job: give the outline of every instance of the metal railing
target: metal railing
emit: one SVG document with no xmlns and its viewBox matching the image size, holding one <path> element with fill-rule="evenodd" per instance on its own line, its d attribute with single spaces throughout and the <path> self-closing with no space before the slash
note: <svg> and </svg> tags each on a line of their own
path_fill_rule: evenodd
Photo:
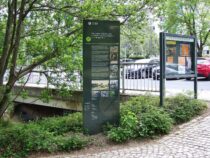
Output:
<svg viewBox="0 0 210 158">
<path fill-rule="evenodd" d="M 159 64 L 139 63 L 134 63 L 128 62 L 130 63 L 122 63 L 120 66 L 120 88 L 123 92 L 126 90 L 142 91 L 155 92 L 159 92 L 159 71 L 157 73 L 157 67 L 159 67 Z M 37 72 L 31 72 L 33 73 L 27 75 L 23 77 L 23 82 L 19 83 L 20 82 L 15 83 L 18 85 L 25 82 L 27 79 L 27 83 L 26 86 L 31 86 L 46 87 L 47 85 L 47 80 L 46 76 L 41 74 Z M 78 87 L 74 89 L 82 90 L 82 76 L 78 73 L 74 73 L 74 74 L 76 78 L 75 82 L 69 82 L 65 80 L 66 76 L 61 76 L 61 78 L 54 76 L 57 80 L 60 80 L 60 83 L 65 83 L 70 86 L 76 87 Z M 8 77 L 5 77 L 5 84 Z M 63 72 L 61 72 L 62 75 L 66 74 Z"/>
<path fill-rule="evenodd" d="M 159 90 L 159 79 L 158 81 L 159 75 L 159 64 L 155 63 L 154 64 L 146 63 L 124 63 L 122 64 L 121 65 L 121 71 L 120 75 L 121 83 L 120 87 L 123 92 L 126 90 L 144 91 L 153 92 L 158 92 Z"/>
</svg>

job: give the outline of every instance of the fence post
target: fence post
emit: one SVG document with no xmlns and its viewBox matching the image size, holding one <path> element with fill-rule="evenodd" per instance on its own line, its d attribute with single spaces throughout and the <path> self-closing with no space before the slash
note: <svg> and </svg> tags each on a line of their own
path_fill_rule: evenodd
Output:
<svg viewBox="0 0 210 158">
<path fill-rule="evenodd" d="M 197 57 L 196 46 L 197 40 L 195 36 L 194 39 L 194 49 L 193 47 L 194 51 L 193 49 L 194 53 L 194 74 L 195 72 L 194 81 L 194 99 L 197 99 L 198 95 L 197 97 Z"/>
<path fill-rule="evenodd" d="M 124 81 L 126 76 L 125 73 L 124 68 L 124 64 L 122 64 L 123 69 L 122 70 L 122 93 L 125 93 L 125 81 Z"/>
</svg>

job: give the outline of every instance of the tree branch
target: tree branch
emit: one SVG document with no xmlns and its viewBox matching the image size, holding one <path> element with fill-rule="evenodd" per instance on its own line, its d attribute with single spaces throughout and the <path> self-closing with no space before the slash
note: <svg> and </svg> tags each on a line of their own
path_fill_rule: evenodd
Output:
<svg viewBox="0 0 210 158">
<path fill-rule="evenodd" d="M 50 6 L 49 4 L 44 5 L 42 4 L 41 3 L 39 7 L 33 7 L 33 11 L 36 10 L 36 11 L 39 10 L 40 11 L 41 10 L 46 11 L 55 10 L 59 11 L 63 11 L 74 8 L 75 9 L 80 9 L 80 7 L 75 6 L 71 5 L 67 5 L 63 7 L 59 8 L 59 7 Z"/>
<path fill-rule="evenodd" d="M 24 76 L 31 71 L 36 67 L 40 65 L 53 58 L 56 57 L 57 50 L 56 49 L 53 53 L 44 57 L 35 63 L 32 64 L 22 69 L 18 74 L 18 79 Z"/>
<path fill-rule="evenodd" d="M 68 37 L 72 35 L 81 30 L 81 28 L 78 28 L 74 30 L 65 34 L 64 36 Z"/>
<path fill-rule="evenodd" d="M 45 4 L 47 5 L 40 4 L 40 6 L 34 7 L 30 10 L 33 11 L 46 12 L 53 11 L 57 11 L 66 13 L 70 15 L 75 15 L 73 16 L 77 17 L 75 16 L 81 12 L 80 9 L 82 8 L 75 6 L 67 5 L 63 7 L 58 8 L 60 7 L 51 6 L 50 4 Z M 72 11 L 73 10 L 75 11 Z"/>
<path fill-rule="evenodd" d="M 210 34 L 210 28 L 209 30 L 206 34 L 204 38 L 203 43 L 205 46 L 205 42 L 206 43 L 208 38 Z"/>
<path fill-rule="evenodd" d="M 51 27 L 52 28 L 48 27 L 47 28 L 45 27 L 35 30 L 32 31 L 34 32 L 31 31 L 26 32 L 23 36 L 20 37 L 23 38 L 33 36 L 38 36 L 43 34 L 52 32 L 53 31 L 57 31 L 57 30 L 66 28 L 66 26 L 62 26 L 64 27 L 53 27 L 55 28 Z M 29 34 L 28 32 L 29 32 L 31 33 Z"/>
<path fill-rule="evenodd" d="M 30 79 L 31 73 L 30 73 L 27 78 L 23 85 L 21 85 L 21 90 L 18 92 L 13 100 L 14 102 L 23 90 L 25 87 L 25 86 L 29 80 Z"/>
<path fill-rule="evenodd" d="M 23 17 L 24 19 L 31 10 L 32 10 L 33 6 L 36 2 L 38 0 L 34 0 L 29 4 L 29 8 L 27 10 L 26 9 L 24 14 Z M 28 2 L 30 1 L 26 2 L 26 3 L 30 3 Z"/>
<path fill-rule="evenodd" d="M 15 73 L 15 70 L 17 62 L 18 51 L 20 42 L 20 37 L 22 26 L 22 25 L 24 18 L 23 19 L 24 15 L 25 1 L 26 0 L 22 0 L 21 3 L 20 10 L 20 14 L 18 20 L 17 28 L 16 30 L 15 39 L 14 39 L 15 41 L 14 46 L 12 60 L 11 58 L 12 65 L 10 69 L 10 75 L 9 80 L 14 80 L 11 78 L 17 77 Z"/>
<path fill-rule="evenodd" d="M 11 30 L 12 24 L 11 26 L 13 19 L 13 14 L 14 6 L 14 2 L 13 0 L 11 4 L 11 0 L 9 0 L 8 3 L 8 16 L 7 20 L 6 31 L 4 39 L 3 49 L 2 54 L 0 58 L 0 64 L 1 62 L 0 71 L 0 85 L 4 84 L 3 83 L 3 78 L 6 67 L 5 66 L 7 58 L 9 58 L 9 49 L 11 38 Z"/>
</svg>

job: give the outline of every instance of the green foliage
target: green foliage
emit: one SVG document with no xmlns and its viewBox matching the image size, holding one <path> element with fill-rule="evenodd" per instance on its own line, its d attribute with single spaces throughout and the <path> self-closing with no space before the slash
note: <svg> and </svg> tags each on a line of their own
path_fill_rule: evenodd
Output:
<svg viewBox="0 0 210 158">
<path fill-rule="evenodd" d="M 0 153 L 1 157 L 26 157 L 30 152 L 35 151 L 55 152 L 56 151 L 66 151 L 75 149 L 79 149 L 87 145 L 88 141 L 86 137 L 81 134 L 74 133 L 80 131 L 81 131 L 81 114 L 78 113 L 63 117 L 51 118 L 47 118 L 40 121 L 28 123 L 29 124 L 12 124 L 5 122 L 0 123 Z M 78 121 L 80 123 L 75 123 Z M 67 125 L 64 124 L 67 123 Z"/>
<path fill-rule="evenodd" d="M 28 94 L 29 94 L 27 90 L 23 89 L 21 92 L 21 94 L 20 94 L 23 99 L 27 99 L 28 98 Z"/>
<path fill-rule="evenodd" d="M 193 99 L 188 96 L 181 94 L 174 97 L 167 98 L 165 103 L 164 108 L 169 114 L 171 118 L 173 118 L 175 123 L 177 124 L 182 123 L 188 121 L 194 117 L 195 116 L 200 114 L 207 108 L 207 104 L 204 102 L 199 100 Z"/>
<path fill-rule="evenodd" d="M 35 122 L 35 124 L 38 124 L 41 128 L 50 132 L 52 132 L 57 135 L 65 133 L 70 131 L 75 132 L 81 132 L 83 131 L 82 124 L 83 124 L 82 119 L 82 114 L 78 112 L 78 113 L 71 114 L 67 116 L 60 117 L 56 117 L 46 118 L 42 120 Z"/>
<path fill-rule="evenodd" d="M 158 54 L 158 48 L 159 44 L 158 37 L 149 23 L 145 21 L 142 21 L 135 25 L 132 22 L 125 25 L 120 28 L 122 28 L 121 39 L 121 57 L 123 58 L 127 57 L 125 58 L 137 59 L 148 58 L 152 56 L 157 56 Z"/>
<path fill-rule="evenodd" d="M 168 134 L 172 128 L 173 121 L 168 114 L 161 109 L 157 107 L 153 107 L 151 105 L 147 112 L 143 112 L 143 113 L 139 115 L 139 120 L 140 120 L 139 124 L 139 128 L 138 133 L 140 137 L 148 137 L 156 135 Z"/>
<path fill-rule="evenodd" d="M 40 126 L 39 126 L 35 124 L 28 124 L 30 125 L 26 125 L 22 126 L 22 128 L 17 130 L 17 133 L 21 133 L 19 137 L 17 134 L 17 138 L 21 138 L 21 142 L 19 139 L 18 143 L 20 143 L 21 144 L 23 149 L 21 149 L 27 151 L 25 152 L 34 151 L 47 151 L 49 152 L 53 150 L 52 148 L 54 143 L 53 141 L 54 137 L 53 133 L 50 132 L 46 130 L 41 129 Z M 15 143 L 17 143 L 18 142 L 16 140 Z"/>
<path fill-rule="evenodd" d="M 206 103 L 202 102 L 203 101 L 193 99 L 185 95 L 178 95 L 174 97 L 166 98 L 164 107 L 159 107 L 159 98 L 155 96 L 148 95 L 144 96 L 134 97 L 121 105 L 120 113 L 121 115 L 119 127 L 108 125 L 107 138 L 118 143 L 124 142 L 131 139 L 146 137 L 152 137 L 169 133 L 172 128 L 173 122 L 177 123 L 181 123 L 189 120 L 193 117 L 202 113 L 207 107 Z M 75 113 L 67 116 L 47 118 L 26 124 L 11 123 L 7 121 L 0 121 L 0 157 L 4 158 L 11 157 L 20 158 L 28 156 L 32 152 L 47 152 L 66 151 L 83 148 L 87 145 L 90 140 L 80 132 L 83 132 L 82 123 L 82 113 Z"/>
<path fill-rule="evenodd" d="M 145 95 L 147 96 L 141 96 L 133 98 L 132 98 L 128 101 L 122 105 L 121 109 L 122 113 L 125 113 L 125 111 L 131 111 L 135 113 L 138 118 L 138 123 L 137 132 L 139 137 L 145 137 L 157 135 L 166 134 L 171 130 L 173 121 L 172 120 L 169 116 L 162 108 L 158 107 L 159 103 L 159 98 L 155 96 Z"/>
<path fill-rule="evenodd" d="M 210 21 L 209 9 L 210 5 L 210 1 L 208 0 L 201 0 L 203 1 L 197 0 L 184 1 L 176 0 L 166 0 L 161 2 L 160 5 L 157 9 L 160 14 L 161 20 L 162 20 L 161 24 L 165 31 L 172 33 L 186 34 L 195 36 L 198 40 L 197 41 L 197 46 L 199 54 L 197 55 L 202 55 L 202 51 L 204 47 L 207 43 L 209 39 L 210 34 L 209 30 L 210 26 L 209 20 Z"/>
<path fill-rule="evenodd" d="M 135 129 L 138 122 L 136 115 L 132 112 L 131 111 L 127 111 L 126 115 L 122 115 L 121 120 L 121 126 L 124 128 L 131 129 L 131 130 Z"/>
<path fill-rule="evenodd" d="M 42 90 L 39 97 L 41 101 L 42 100 L 44 103 L 48 103 L 52 97 L 52 91 L 49 89 L 46 89 Z"/>
<path fill-rule="evenodd" d="M 121 105 L 121 119 L 120 126 L 118 127 L 111 128 L 108 132 L 108 138 L 113 141 L 118 142 L 123 142 L 130 139 L 134 138 L 143 137 L 148 137 L 157 135 L 166 134 L 171 130 L 173 121 L 165 111 L 157 106 L 159 104 L 159 100 L 158 97 L 150 96 L 151 95 L 147 95 L 145 96 L 141 96 L 132 98 L 126 102 Z"/>
<path fill-rule="evenodd" d="M 193 99 L 186 95 L 179 95 L 172 97 L 166 98 L 165 104 L 163 107 L 159 107 L 159 97 L 150 95 L 146 95 L 144 96 L 134 97 L 123 103 L 120 110 L 121 118 L 119 127 L 114 127 L 108 126 L 108 130 L 107 134 L 109 139 L 115 142 L 123 142 L 133 138 L 152 137 L 164 134 L 168 134 L 172 128 L 174 123 L 182 123 L 188 121 L 197 115 L 201 114 L 207 107 L 206 103 L 199 100 Z"/>
<path fill-rule="evenodd" d="M 52 85 L 62 90 L 61 96 L 66 96 L 67 90 L 71 90 L 74 88 L 80 88 L 80 84 L 75 83 L 81 82 L 82 70 L 82 31 L 83 19 L 114 20 L 120 20 L 122 24 L 129 23 L 133 24 L 135 23 L 141 26 L 140 22 L 145 20 L 146 16 L 145 12 L 155 3 L 151 0 L 135 0 L 129 1 L 123 0 L 119 1 L 105 0 L 60 0 L 48 1 L 44 0 L 26 1 L 13 0 L 15 1 L 0 0 L 0 6 L 1 10 L 0 15 L 0 58 L 1 62 L 0 77 L 0 81 L 2 80 L 6 70 L 10 70 L 8 85 L 14 85 L 13 82 L 16 82 L 29 73 L 34 71 L 39 72 L 47 77 L 47 86 Z M 41 92 L 40 99 L 48 103 L 51 98 L 48 90 Z M 9 86 L 9 90 L 3 93 L 8 93 L 14 86 Z M 75 76 L 79 76 L 79 81 L 76 80 Z M 26 93 L 23 93 L 23 97 L 26 97 Z M 0 109 L 5 108 L 1 104 Z M 2 99 L 0 95 L 0 103 Z M 13 35 L 19 35 L 14 37 Z M 5 96 L 4 99 L 8 99 Z"/>
<path fill-rule="evenodd" d="M 126 115 L 122 115 L 121 118 L 120 123 L 120 127 L 114 127 L 109 130 L 107 134 L 108 134 L 108 138 L 113 141 L 118 142 L 123 142 L 132 138 L 135 138 L 136 133 L 135 133 L 136 131 L 135 130 L 137 126 L 138 121 L 136 116 L 133 112 L 129 111 L 127 111 Z"/>
<path fill-rule="evenodd" d="M 56 142 L 57 146 L 57 150 L 60 151 L 67 151 L 76 149 L 80 149 L 86 146 L 87 145 L 89 140 L 84 136 L 80 134 L 80 135 L 78 134 L 76 135 L 74 135 L 65 137 L 61 136 L 55 137 L 54 141 Z"/>
<path fill-rule="evenodd" d="M 3 128 L 5 128 L 12 125 L 10 121 L 8 120 L 2 120 L 4 119 L 0 120 L 0 129 Z"/>
<path fill-rule="evenodd" d="M 109 131 L 108 132 L 108 139 L 109 139 L 115 142 L 119 143 L 124 142 L 130 139 L 131 137 L 132 139 L 131 134 L 132 133 L 134 132 L 132 131 L 131 130 L 120 127 L 115 127 L 113 128 Z"/>
<path fill-rule="evenodd" d="M 155 106 L 159 106 L 159 98 L 155 96 L 149 95 L 150 94 L 142 96 L 134 97 L 125 102 L 121 105 L 121 114 L 123 114 L 127 112 L 127 111 L 131 111 L 137 115 L 143 113 L 141 112 L 149 111 L 146 109 L 150 108 L 150 105 Z"/>
</svg>

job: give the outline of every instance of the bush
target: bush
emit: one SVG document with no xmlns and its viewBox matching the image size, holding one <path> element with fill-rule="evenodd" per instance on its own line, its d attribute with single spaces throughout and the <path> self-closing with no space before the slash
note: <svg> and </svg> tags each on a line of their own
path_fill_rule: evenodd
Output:
<svg viewBox="0 0 210 158">
<path fill-rule="evenodd" d="M 24 149 L 25 150 L 29 152 L 30 151 L 46 151 L 50 152 L 54 150 L 53 149 L 54 141 L 53 143 L 54 135 L 53 133 L 46 130 L 43 130 L 39 125 L 33 124 L 27 124 L 29 125 L 24 125 L 23 129 L 21 129 L 22 134 L 24 137 L 22 141 L 23 141 Z"/>
<path fill-rule="evenodd" d="M 21 132 L 22 126 L 14 125 L 13 126 L 6 128 L 0 128 L 0 153 L 1 157 L 24 157 L 26 153 L 23 151 L 22 153 L 23 145 L 23 139 L 24 139 Z M 21 153 L 16 154 L 16 151 L 18 151 Z"/>
<path fill-rule="evenodd" d="M 109 140 L 119 143 L 124 142 L 130 139 L 131 138 L 130 135 L 130 130 L 125 129 L 119 126 L 120 127 L 116 127 L 112 128 L 109 132 L 108 130 L 108 136 L 107 134 Z"/>
<path fill-rule="evenodd" d="M 165 104 L 164 107 L 165 111 L 169 113 L 170 117 L 174 119 L 174 121 L 176 124 L 183 123 L 190 120 L 195 116 L 199 115 L 200 114 L 206 109 L 207 109 L 207 105 L 205 102 L 195 99 L 193 99 L 186 95 L 180 94 L 174 97 L 166 98 Z"/>
<path fill-rule="evenodd" d="M 8 120 L 2 120 L 4 119 L 0 120 L 0 129 L 3 128 L 5 128 L 11 126 L 13 124 Z"/>
<path fill-rule="evenodd" d="M 122 115 L 128 111 L 131 111 L 137 115 L 140 113 L 147 111 L 149 111 L 146 109 L 150 108 L 149 109 L 151 108 L 150 105 L 153 106 L 154 106 L 158 107 L 159 105 L 159 97 L 150 95 L 146 95 L 144 96 L 140 96 L 131 98 L 127 101 L 122 104 L 121 103 L 120 112 Z"/>
<path fill-rule="evenodd" d="M 118 142 L 122 142 L 128 140 L 132 138 L 143 137 L 147 137 L 151 136 L 164 134 L 169 133 L 172 127 L 173 122 L 171 118 L 169 116 L 162 108 L 158 107 L 159 103 L 159 98 L 157 97 L 146 95 L 148 96 L 143 96 L 131 98 L 130 100 L 122 104 L 120 114 L 121 112 L 121 120 L 120 125 L 119 127 L 115 127 L 108 131 L 108 138 L 113 141 Z"/>
<path fill-rule="evenodd" d="M 149 106 L 148 111 L 143 112 L 138 116 L 139 118 L 139 128 L 138 133 L 140 137 L 148 137 L 156 135 L 168 134 L 172 128 L 173 121 L 168 114 L 161 109 L 156 107 Z"/>
<path fill-rule="evenodd" d="M 152 137 L 158 135 L 166 134 L 170 132 L 174 123 L 176 124 L 185 122 L 191 120 L 195 116 L 200 114 L 207 108 L 207 104 L 204 102 L 199 100 L 193 99 L 186 95 L 180 94 L 178 96 L 166 98 L 164 107 L 159 107 L 159 97 L 155 96 L 151 96 L 149 95 L 130 98 L 130 99 L 122 104 L 120 108 L 121 120 L 119 127 L 109 127 L 108 136 L 109 139 L 116 142 L 123 142 L 130 139 L 140 137 Z"/>
<path fill-rule="evenodd" d="M 136 136 L 136 129 L 138 121 L 136 116 L 133 112 L 127 111 L 127 113 L 126 114 L 121 116 L 120 123 L 120 127 L 114 127 L 109 130 L 111 131 L 108 131 L 108 138 L 113 141 L 118 142 L 123 142 L 132 138 L 135 138 Z"/>
<path fill-rule="evenodd" d="M 81 122 L 80 117 L 82 115 L 78 114 L 74 114 L 67 116 L 63 117 L 51 118 L 47 118 L 40 121 L 28 123 L 28 124 L 8 124 L 3 123 L 0 125 L 0 153 L 1 157 L 26 157 L 30 152 L 35 151 L 44 151 L 48 152 L 59 151 L 65 151 L 75 149 L 79 149 L 87 145 L 88 139 L 84 136 L 82 136 L 75 133 L 74 134 L 66 133 L 70 131 L 76 132 L 75 131 L 81 130 Z M 67 123 L 67 125 L 63 124 Z"/>
<path fill-rule="evenodd" d="M 52 132 L 57 135 L 72 131 L 75 132 L 82 132 L 83 130 L 82 113 L 78 112 L 76 113 L 67 115 L 67 116 L 60 117 L 56 117 L 44 118 L 43 120 L 39 120 L 34 124 L 39 124 L 40 127 L 47 131 Z"/>
<path fill-rule="evenodd" d="M 107 135 L 110 140 L 117 142 L 123 142 L 133 138 L 150 137 L 169 133 L 172 127 L 173 119 L 175 123 L 181 123 L 189 120 L 193 117 L 202 113 L 207 107 L 206 103 L 198 100 L 192 99 L 184 95 L 179 95 L 174 97 L 166 98 L 165 104 L 163 107 L 159 107 L 159 97 L 147 95 L 132 98 L 121 105 L 120 114 L 120 127 L 108 126 L 108 130 Z M 26 157 L 31 151 L 44 151 L 48 152 L 61 151 L 65 151 L 82 148 L 88 144 L 88 139 L 84 135 L 76 133 L 83 131 L 82 124 L 82 113 L 76 113 L 61 117 L 47 118 L 26 124 L 16 124 L 4 121 L 0 123 L 0 158 L 12 157 L 16 158 L 21 157 Z"/>
<path fill-rule="evenodd" d="M 57 149 L 55 150 L 62 151 L 67 151 L 71 150 L 80 149 L 86 146 L 87 145 L 89 140 L 85 137 L 81 135 L 77 135 L 78 134 L 74 135 L 71 135 L 66 137 L 60 136 L 56 137 L 54 140 L 54 142 L 56 143 Z"/>
</svg>

